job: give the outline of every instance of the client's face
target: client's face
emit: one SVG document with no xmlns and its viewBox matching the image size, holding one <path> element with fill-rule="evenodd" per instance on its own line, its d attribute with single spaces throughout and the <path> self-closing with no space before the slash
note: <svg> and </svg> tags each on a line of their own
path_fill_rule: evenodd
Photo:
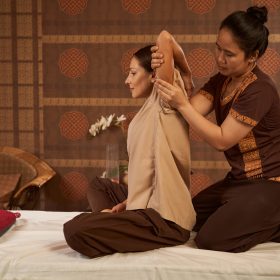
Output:
<svg viewBox="0 0 280 280">
<path fill-rule="evenodd" d="M 139 63 L 138 59 L 134 57 L 131 60 L 130 65 L 129 72 L 127 77 L 125 81 L 125 83 L 129 88 L 131 92 L 133 98 L 143 98 L 149 96 L 151 92 L 153 84 L 151 83 L 151 79 L 152 75 L 145 70 Z"/>
</svg>

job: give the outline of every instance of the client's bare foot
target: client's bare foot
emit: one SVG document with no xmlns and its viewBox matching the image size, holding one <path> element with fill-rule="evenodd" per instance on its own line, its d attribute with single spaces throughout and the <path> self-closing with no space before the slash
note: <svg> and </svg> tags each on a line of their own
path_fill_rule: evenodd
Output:
<svg viewBox="0 0 280 280">
<path fill-rule="evenodd" d="M 104 209 L 100 211 L 103 212 L 108 212 L 109 213 L 113 211 L 110 209 Z"/>
</svg>

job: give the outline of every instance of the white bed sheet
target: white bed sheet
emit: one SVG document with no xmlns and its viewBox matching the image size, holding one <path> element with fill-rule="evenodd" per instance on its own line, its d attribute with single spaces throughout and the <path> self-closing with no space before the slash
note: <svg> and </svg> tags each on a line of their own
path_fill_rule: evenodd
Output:
<svg viewBox="0 0 280 280">
<path fill-rule="evenodd" d="M 137 253 L 115 254 L 94 259 L 90 259 L 79 254 L 68 247 L 64 239 L 62 228 L 63 223 L 75 216 L 78 212 L 21 211 L 21 216 L 16 223 L 5 235 L 0 238 L 0 280 L 23 279 L 29 280 L 38 279 L 42 280 L 47 279 L 79 279 L 84 280 L 89 279 L 108 280 L 117 279 L 124 280 L 129 279 L 133 280 L 142 279 L 167 279 L 172 280 L 189 279 L 193 280 L 244 279 L 248 280 L 257 279 L 280 279 L 280 244 L 271 242 L 259 245 L 244 253 L 235 254 L 196 249 L 192 238 L 184 245 Z"/>
</svg>

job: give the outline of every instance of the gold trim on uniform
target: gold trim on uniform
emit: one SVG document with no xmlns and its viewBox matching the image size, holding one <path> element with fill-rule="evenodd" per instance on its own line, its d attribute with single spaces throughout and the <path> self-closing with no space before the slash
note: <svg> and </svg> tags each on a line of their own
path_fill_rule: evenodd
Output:
<svg viewBox="0 0 280 280">
<path fill-rule="evenodd" d="M 262 164 L 258 147 L 257 146 L 256 140 L 252 131 L 250 131 L 246 137 L 241 140 L 238 144 L 243 157 L 244 169 L 246 177 L 250 179 L 262 178 L 263 176 Z M 233 97 L 233 104 L 241 93 L 253 82 L 257 80 L 257 76 L 252 72 L 251 72 L 245 76 L 240 86 L 235 90 L 233 92 L 230 96 L 230 101 Z M 249 117 L 242 115 L 233 109 L 231 107 L 230 113 L 234 118 L 252 126 L 256 126 L 257 122 Z M 226 97 L 225 100 L 221 99 L 221 104 L 223 105 L 229 101 Z M 227 79 L 224 84 L 226 88 L 226 86 L 229 81 Z"/>
<path fill-rule="evenodd" d="M 247 178 L 251 179 L 262 178 L 263 176 L 262 163 L 261 161 L 259 152 L 254 135 L 252 131 L 250 131 L 246 137 L 239 142 L 239 146 L 240 150 L 243 155 L 244 168 L 245 172 Z"/>
<path fill-rule="evenodd" d="M 233 109 L 231 107 L 230 112 L 231 116 L 240 121 L 254 127 L 255 126 L 257 125 L 257 121 L 254 120 L 246 116 L 242 115 Z"/>
<path fill-rule="evenodd" d="M 247 86 L 256 80 L 257 80 L 257 76 L 252 72 L 251 72 L 246 76 L 245 76 L 242 82 L 239 87 L 238 87 L 234 90 L 233 90 L 231 94 L 225 97 L 223 97 L 223 93 L 224 94 L 229 83 L 231 79 L 229 76 L 224 82 L 221 92 L 220 98 L 220 102 L 222 106 L 226 105 L 228 103 L 234 98 L 233 102 L 237 99 L 240 94 L 245 90 Z"/>
<path fill-rule="evenodd" d="M 204 90 L 202 90 L 202 89 L 198 91 L 197 94 L 200 94 L 207 98 L 209 101 L 213 103 L 214 99 L 213 95 L 212 95 L 208 92 Z"/>
</svg>

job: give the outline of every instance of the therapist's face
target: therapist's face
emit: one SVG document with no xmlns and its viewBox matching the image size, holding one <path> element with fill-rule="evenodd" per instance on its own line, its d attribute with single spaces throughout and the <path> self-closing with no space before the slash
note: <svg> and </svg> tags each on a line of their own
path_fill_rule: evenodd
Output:
<svg viewBox="0 0 280 280">
<path fill-rule="evenodd" d="M 215 56 L 217 65 L 220 73 L 226 76 L 232 77 L 233 78 L 237 78 L 243 75 L 251 69 L 252 65 L 251 60 L 245 57 L 245 53 L 239 46 L 234 36 L 231 31 L 227 28 L 223 28 L 219 31 L 216 43 L 216 47 Z"/>
</svg>

